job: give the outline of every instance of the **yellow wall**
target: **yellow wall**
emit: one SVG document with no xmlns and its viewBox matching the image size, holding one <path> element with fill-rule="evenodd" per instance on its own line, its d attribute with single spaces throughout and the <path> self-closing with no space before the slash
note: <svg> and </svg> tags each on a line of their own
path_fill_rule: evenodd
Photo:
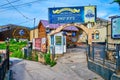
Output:
<svg viewBox="0 0 120 80">
<path fill-rule="evenodd" d="M 120 43 L 120 39 L 112 39 L 111 36 L 111 25 L 109 25 L 108 28 L 108 43 L 116 43 L 116 44 Z"/>
<path fill-rule="evenodd" d="M 30 42 L 31 40 L 32 42 L 33 38 L 38 38 L 38 29 L 33 29 L 35 30 L 31 30 L 30 33 Z"/>
<path fill-rule="evenodd" d="M 120 44 L 120 39 L 112 39 L 111 36 L 112 36 L 111 33 L 111 23 L 108 27 L 108 48 L 110 49 L 111 48 L 115 48 L 115 45 L 113 44 Z"/>
<path fill-rule="evenodd" d="M 103 28 L 99 28 L 95 29 L 93 33 L 95 33 L 97 30 L 99 33 L 99 39 L 94 39 L 91 41 L 96 42 L 105 42 L 106 36 L 106 27 L 101 27 Z"/>
<path fill-rule="evenodd" d="M 78 42 L 86 42 L 87 36 L 87 35 L 84 31 L 81 35 L 82 36 L 79 35 L 77 43 Z"/>
</svg>

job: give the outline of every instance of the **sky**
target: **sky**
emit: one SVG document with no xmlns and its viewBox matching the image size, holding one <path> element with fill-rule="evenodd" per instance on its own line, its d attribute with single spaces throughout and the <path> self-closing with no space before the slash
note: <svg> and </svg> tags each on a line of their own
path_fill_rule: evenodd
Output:
<svg viewBox="0 0 120 80">
<path fill-rule="evenodd" d="M 81 6 L 96 5 L 97 9 L 97 17 L 102 18 L 107 20 L 111 20 L 109 18 L 109 16 L 120 15 L 120 9 L 118 4 L 117 3 L 109 4 L 114 0 L 0 0 L 0 26 L 9 24 L 13 24 L 29 27 L 33 28 L 34 26 L 34 17 L 35 19 L 35 26 L 37 26 L 38 25 L 40 20 L 48 20 L 48 8 L 55 7 L 72 7 Z"/>
</svg>

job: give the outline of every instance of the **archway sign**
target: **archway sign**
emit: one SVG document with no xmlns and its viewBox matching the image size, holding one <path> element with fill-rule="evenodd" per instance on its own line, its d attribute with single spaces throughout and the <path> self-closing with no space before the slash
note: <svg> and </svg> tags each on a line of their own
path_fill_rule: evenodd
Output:
<svg viewBox="0 0 120 80">
<path fill-rule="evenodd" d="M 88 23 L 95 22 L 96 20 L 96 6 L 82 6 L 78 7 L 61 7 L 53 8 L 49 8 L 49 17 L 48 15 L 49 19 L 49 23 L 54 24 L 61 24 L 61 23 L 65 25 L 60 26 L 55 30 L 54 30 L 50 33 L 48 35 L 48 40 L 51 40 L 51 35 L 56 35 L 54 34 L 58 33 L 65 28 L 70 26 L 74 26 L 82 29 L 87 34 L 88 44 L 90 44 L 91 46 L 92 42 L 92 33 L 94 29 L 94 27 L 90 28 L 85 27 L 87 26 L 81 25 L 84 23 Z M 51 44 L 50 42 L 52 41 L 49 41 L 49 44 Z M 53 44 L 56 45 L 56 43 Z M 54 42 L 56 41 L 55 39 Z M 61 40 L 63 40 L 62 38 Z"/>
</svg>

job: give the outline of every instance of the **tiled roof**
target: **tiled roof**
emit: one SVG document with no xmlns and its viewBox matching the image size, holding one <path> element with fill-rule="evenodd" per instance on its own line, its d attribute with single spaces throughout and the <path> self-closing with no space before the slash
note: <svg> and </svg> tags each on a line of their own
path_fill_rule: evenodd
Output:
<svg viewBox="0 0 120 80">
<path fill-rule="evenodd" d="M 45 28 L 47 28 L 47 27 L 51 29 L 55 29 L 62 25 L 65 25 L 63 24 L 48 24 L 50 23 L 46 20 L 41 20 L 40 22 L 42 23 Z M 80 31 L 74 26 L 70 26 L 63 29 L 64 30 L 77 31 Z"/>
</svg>

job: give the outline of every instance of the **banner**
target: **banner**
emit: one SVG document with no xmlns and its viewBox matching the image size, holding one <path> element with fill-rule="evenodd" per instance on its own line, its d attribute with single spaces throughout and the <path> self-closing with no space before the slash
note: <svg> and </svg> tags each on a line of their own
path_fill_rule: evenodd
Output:
<svg viewBox="0 0 120 80">
<path fill-rule="evenodd" d="M 48 15 L 49 19 L 49 23 L 55 24 L 60 23 L 82 23 L 91 22 L 95 22 L 96 20 L 96 7 L 94 6 L 83 6 L 79 7 L 63 7 L 53 8 L 49 8 L 49 17 Z"/>
</svg>

